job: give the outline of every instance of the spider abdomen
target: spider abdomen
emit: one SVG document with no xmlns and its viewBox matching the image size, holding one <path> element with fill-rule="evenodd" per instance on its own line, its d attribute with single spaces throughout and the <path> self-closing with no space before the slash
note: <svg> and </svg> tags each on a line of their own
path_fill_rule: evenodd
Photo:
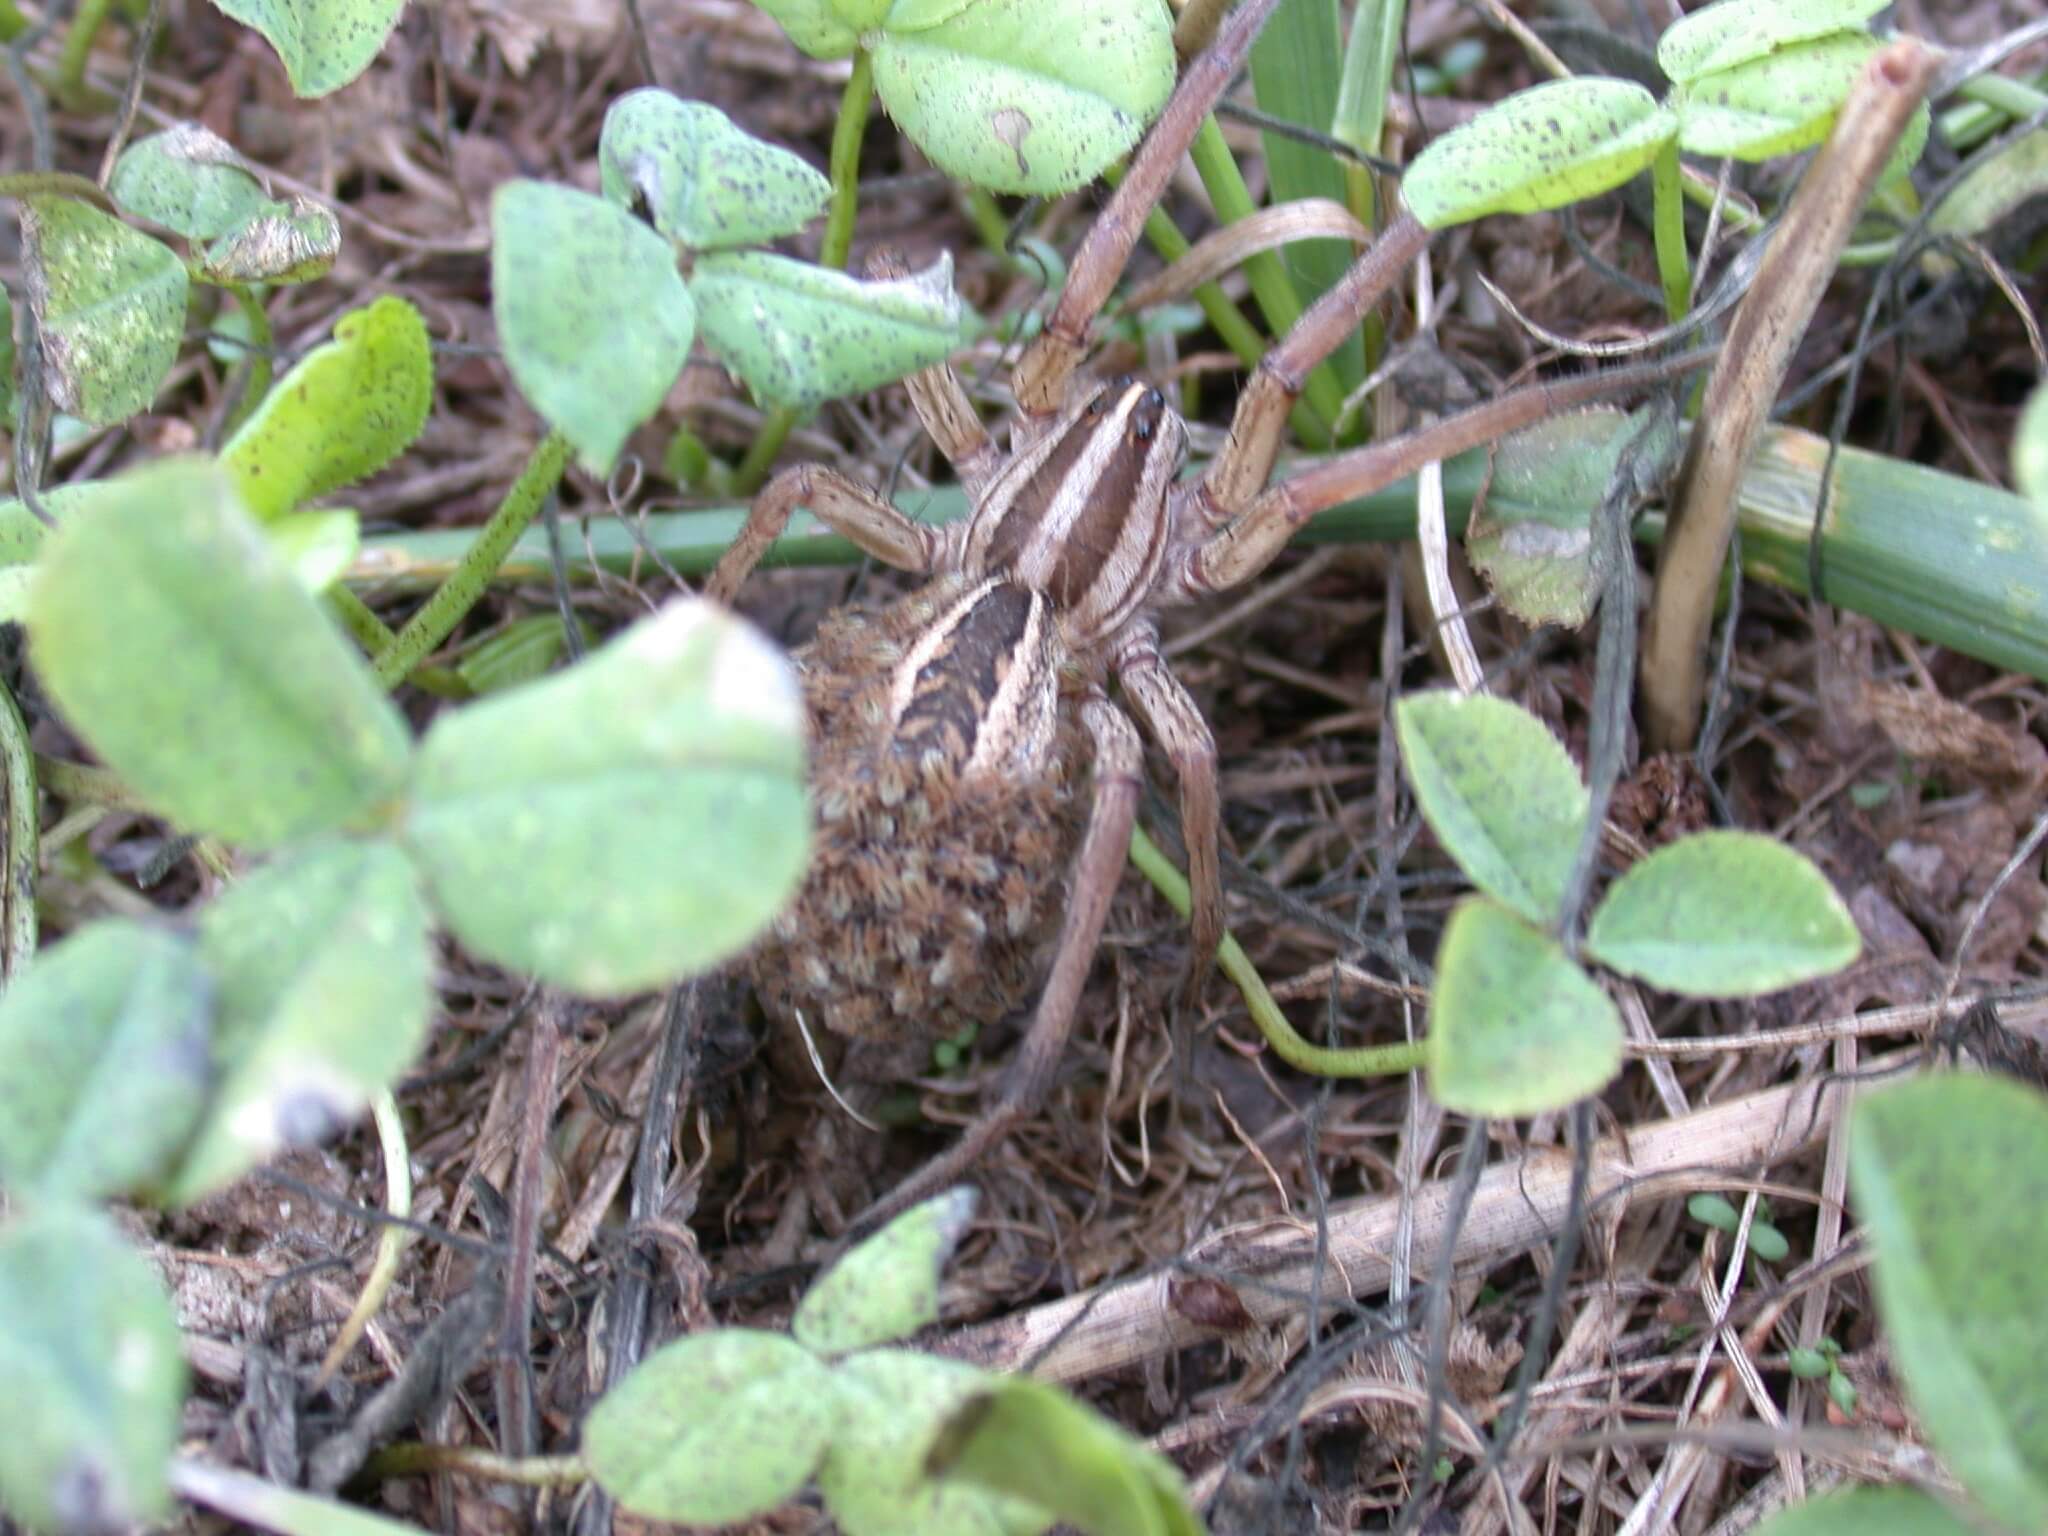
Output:
<svg viewBox="0 0 2048 1536">
<path fill-rule="evenodd" d="M 1059 706 L 1065 656 L 1043 597 L 1002 581 L 943 578 L 885 610 L 834 614 L 799 656 L 813 730 L 814 859 L 796 901 L 745 964 L 767 1010 L 857 1040 L 902 1042 L 909 1062 L 928 1042 L 1003 1018 L 1031 1002 L 1064 913 L 1067 868 L 1087 820 L 1086 740 Z"/>
</svg>

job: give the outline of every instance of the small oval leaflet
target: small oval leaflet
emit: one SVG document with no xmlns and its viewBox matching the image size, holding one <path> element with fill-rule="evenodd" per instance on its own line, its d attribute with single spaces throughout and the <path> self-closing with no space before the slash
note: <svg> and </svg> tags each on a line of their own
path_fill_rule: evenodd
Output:
<svg viewBox="0 0 2048 1536">
<path fill-rule="evenodd" d="M 1648 168 L 1678 131 L 1678 119 L 1643 87 L 1632 82 L 1605 78 L 1579 78 L 1542 85 L 1517 93 L 1433 141 L 1411 163 L 1402 179 L 1402 197 L 1413 214 L 1428 229 L 1439 230 L 1489 214 L 1547 211 L 1607 192 Z"/>
<path fill-rule="evenodd" d="M 714 107 L 650 87 L 635 90 L 615 101 L 606 113 L 599 152 L 601 184 L 605 197 L 623 207 L 646 207 L 656 229 L 687 247 L 707 251 L 760 244 L 797 231 L 822 212 L 831 193 L 828 180 L 796 155 L 767 144 L 742 131 Z"/>
<path fill-rule="evenodd" d="M 1426 1043 L 1431 1094 L 1443 1105 L 1460 1113 L 1496 1116 L 1533 1115 L 1565 1107 L 1603 1088 L 1620 1070 L 1623 1032 L 1618 1010 L 1602 989 L 1549 938 L 1497 903 L 1481 897 L 1464 900 L 1452 913 L 1439 946 Z"/>
<path fill-rule="evenodd" d="M 779 1335 L 744 1329 L 724 1329 L 675 1340 L 644 1360 L 589 1413 L 583 1431 L 583 1456 L 593 1478 L 626 1508 L 648 1518 L 697 1525 L 730 1525 L 771 1510 L 794 1496 L 809 1481 L 841 1419 L 841 1406 L 831 1373 L 801 1347 Z"/>
<path fill-rule="evenodd" d="M 938 1279 L 953 1249 L 970 1222 L 977 1202 L 976 1190 L 964 1186 L 949 1191 L 904 1213 L 843 1257 L 809 1289 L 791 1321 L 792 1336 L 805 1347 L 823 1355 L 834 1355 L 901 1339 L 938 1319 Z"/>
</svg>

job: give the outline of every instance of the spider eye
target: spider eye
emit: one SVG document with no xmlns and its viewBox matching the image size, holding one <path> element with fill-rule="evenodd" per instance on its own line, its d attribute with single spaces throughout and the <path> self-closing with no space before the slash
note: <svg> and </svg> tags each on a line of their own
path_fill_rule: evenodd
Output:
<svg viewBox="0 0 2048 1536">
<path fill-rule="evenodd" d="M 1145 404 L 1154 408 L 1163 408 L 1165 404 L 1165 398 L 1163 394 L 1158 388 L 1154 387 L 1148 391 Z"/>
<path fill-rule="evenodd" d="M 1101 415 L 1103 407 L 1103 399 L 1099 395 L 1090 401 L 1087 407 L 1087 414 L 1092 417 Z"/>
</svg>

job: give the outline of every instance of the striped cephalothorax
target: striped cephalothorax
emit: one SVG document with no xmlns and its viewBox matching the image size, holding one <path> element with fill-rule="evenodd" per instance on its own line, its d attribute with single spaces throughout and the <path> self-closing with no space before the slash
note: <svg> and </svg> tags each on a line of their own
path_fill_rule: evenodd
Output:
<svg viewBox="0 0 2048 1536">
<path fill-rule="evenodd" d="M 1148 211 L 1278 0 L 1243 0 L 1184 76 L 1072 263 L 1059 299 L 1012 375 L 1019 412 L 1006 452 L 986 430 L 950 367 L 932 367 L 908 380 L 914 407 L 971 498 L 971 516 L 941 529 L 916 522 L 860 482 L 816 465 L 797 466 L 770 480 L 706 589 L 727 602 L 801 505 L 882 562 L 933 578 L 927 587 L 879 615 L 837 614 L 801 654 L 812 718 L 819 845 L 805 890 L 751 967 L 765 995 L 845 1035 L 868 1036 L 894 1022 L 940 1035 L 1020 1006 L 1043 973 L 1034 1020 L 1000 1099 L 957 1144 L 866 1214 L 876 1220 L 956 1176 L 1042 1098 L 1063 1048 L 1127 850 L 1141 783 L 1143 746 L 1126 706 L 1164 748 L 1176 771 L 1192 895 L 1193 988 L 1201 987 L 1223 931 L 1216 748 L 1202 714 L 1162 660 L 1155 615 L 1251 580 L 1316 513 L 1562 410 L 1660 382 L 1676 370 L 1662 363 L 1526 387 L 1406 435 L 1332 457 L 1269 485 L 1289 413 L 1309 371 L 1344 338 L 1427 245 L 1428 233 L 1408 214 L 1392 219 L 1347 271 L 1262 358 L 1238 401 L 1225 446 L 1197 476 L 1181 477 L 1187 429 L 1159 390 L 1140 380 L 1093 381 L 1079 374 L 1091 321 L 1118 280 Z M 899 275 L 901 265 L 879 257 L 875 275 Z"/>
</svg>

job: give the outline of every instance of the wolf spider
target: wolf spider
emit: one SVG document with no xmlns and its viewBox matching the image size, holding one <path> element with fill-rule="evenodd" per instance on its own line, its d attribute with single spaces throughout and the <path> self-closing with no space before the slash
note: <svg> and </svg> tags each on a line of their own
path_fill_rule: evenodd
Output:
<svg viewBox="0 0 2048 1536">
<path fill-rule="evenodd" d="M 813 796 L 820 838 L 804 891 L 749 963 L 771 1012 L 812 1012 L 838 1034 L 873 1040 L 934 1013 L 988 1023 L 1024 1005 L 1039 974 L 1048 978 L 1000 1098 L 957 1142 L 862 1215 L 863 1226 L 958 1177 L 1044 1097 L 1062 1052 L 1127 853 L 1144 770 L 1140 734 L 1107 690 L 1110 677 L 1174 765 L 1192 889 L 1193 987 L 1199 988 L 1224 932 L 1216 745 L 1201 712 L 1162 659 L 1155 616 L 1252 580 L 1315 514 L 1564 409 L 1654 382 L 1670 370 L 1652 365 L 1517 390 L 1453 418 L 1324 461 L 1268 487 L 1288 415 L 1306 377 L 1424 250 L 1430 234 L 1404 213 L 1260 361 L 1237 406 L 1224 448 L 1197 477 L 1180 479 L 1187 429 L 1159 389 L 1137 380 L 1094 381 L 1078 374 L 1091 322 L 1120 276 L 1147 213 L 1196 130 L 1229 84 L 1275 0 L 1245 0 L 1191 64 L 1072 263 L 1064 292 L 1012 374 L 1020 415 L 1006 452 L 985 430 L 949 366 L 935 366 L 908 380 L 913 407 L 969 495 L 971 515 L 942 529 L 916 523 L 868 487 L 820 465 L 795 466 L 770 480 L 706 588 L 727 603 L 800 505 L 876 559 L 932 581 L 882 614 L 836 613 L 800 655 L 814 731 Z"/>
</svg>

